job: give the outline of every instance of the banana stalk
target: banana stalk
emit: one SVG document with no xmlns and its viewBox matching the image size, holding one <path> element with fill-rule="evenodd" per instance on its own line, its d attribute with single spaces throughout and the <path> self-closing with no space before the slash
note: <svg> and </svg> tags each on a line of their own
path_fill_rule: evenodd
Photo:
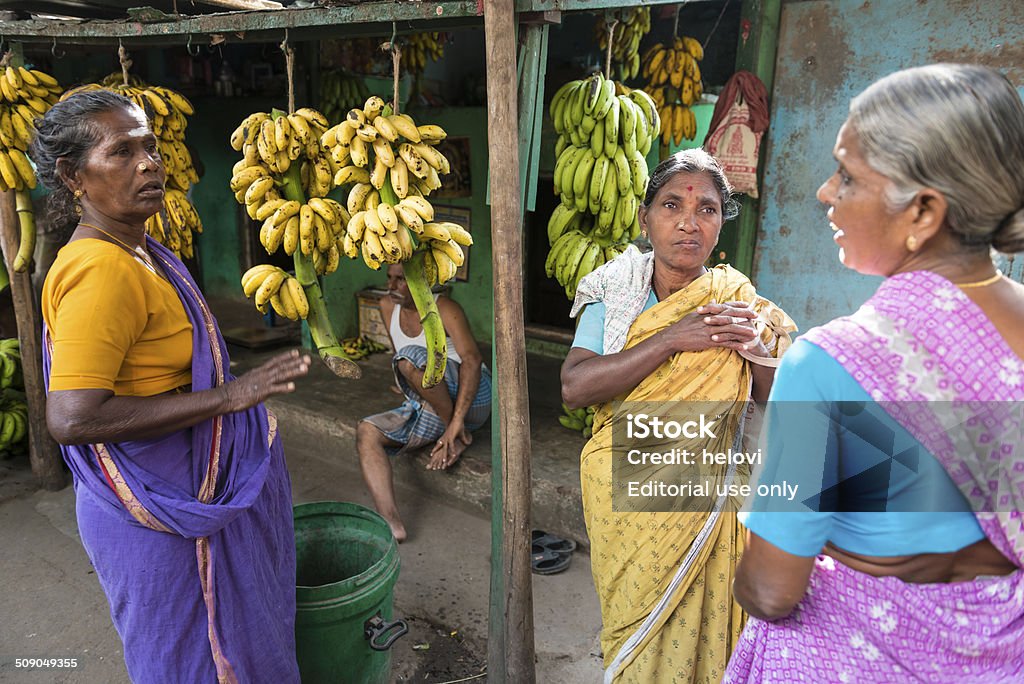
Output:
<svg viewBox="0 0 1024 684">
<path fill-rule="evenodd" d="M 314 343 L 323 361 L 337 376 L 349 379 L 360 379 L 362 370 L 344 351 L 338 341 L 331 324 L 312 260 L 297 249 L 293 255 L 296 277 L 303 289 L 309 303 L 309 311 L 306 321 Z M 286 199 L 305 204 L 306 200 L 302 189 L 299 163 L 291 165 L 283 178 L 281 193 Z M 271 114 L 275 120 L 285 114 L 280 110 L 274 109 Z"/>
<path fill-rule="evenodd" d="M 427 280 L 424 268 L 424 254 L 429 247 L 421 245 L 414 253 L 412 258 L 403 264 L 407 284 L 419 314 L 426 339 L 427 357 L 422 383 L 423 389 L 429 389 L 443 380 L 447 362 L 446 333 L 436 303 Z"/>
<path fill-rule="evenodd" d="M 36 227 L 34 219 L 33 207 L 28 190 L 16 191 L 16 210 L 19 218 L 20 228 L 20 244 L 12 265 L 13 270 L 19 273 L 25 271 L 32 259 L 35 247 L 36 237 Z"/>
</svg>

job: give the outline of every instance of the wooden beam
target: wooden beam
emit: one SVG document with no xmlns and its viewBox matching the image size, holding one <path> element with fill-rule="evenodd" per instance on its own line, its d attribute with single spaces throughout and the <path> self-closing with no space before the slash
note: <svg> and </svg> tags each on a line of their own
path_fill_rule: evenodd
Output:
<svg viewBox="0 0 1024 684">
<path fill-rule="evenodd" d="M 197 0 L 202 4 L 234 10 L 241 10 L 245 11 L 252 10 L 277 10 L 285 7 L 282 3 L 271 0 Z"/>
<path fill-rule="evenodd" d="M 49 490 L 57 490 L 63 488 L 65 481 L 60 450 L 47 429 L 45 415 L 46 398 L 42 371 L 41 338 L 41 319 L 29 272 L 15 273 L 11 265 L 20 245 L 20 230 L 16 207 L 15 193 L 11 191 L 0 193 L 0 245 L 9 275 L 12 298 L 17 323 L 28 413 L 29 454 L 32 470 L 40 486 Z"/>
<path fill-rule="evenodd" d="M 557 10 L 564 12 L 575 11 L 591 11 L 607 9 L 617 9 L 622 7 L 651 6 L 670 4 L 679 4 L 681 0 L 636 0 L 624 2 L 620 0 L 516 0 L 516 8 L 518 12 L 539 12 Z M 723 0 L 686 0 L 686 4 L 694 2 L 719 2 Z"/>
<path fill-rule="evenodd" d="M 286 28 L 292 40 L 364 33 L 371 29 L 375 35 L 391 35 L 392 22 L 400 22 L 400 35 L 415 29 L 408 22 L 429 22 L 430 30 L 443 30 L 450 26 L 480 25 L 480 10 L 476 0 L 441 0 L 436 2 L 364 2 L 345 6 L 220 13 L 177 17 L 173 20 L 148 22 L 117 20 L 62 21 L 35 19 L 2 22 L 0 29 L 5 40 L 27 42 L 50 42 L 55 38 L 62 43 L 108 43 L 119 39 L 127 45 L 184 41 L 189 35 L 223 34 L 233 40 L 280 41 Z"/>
<path fill-rule="evenodd" d="M 530 430 L 524 333 L 520 179 L 519 175 L 515 0 L 483 0 L 487 78 L 488 124 L 495 329 L 496 371 L 503 475 L 502 508 L 503 513 L 501 562 L 505 580 L 503 595 L 490 597 L 503 603 L 504 637 L 503 649 L 488 640 L 488 681 L 528 684 L 535 682 L 530 519 Z"/>
</svg>

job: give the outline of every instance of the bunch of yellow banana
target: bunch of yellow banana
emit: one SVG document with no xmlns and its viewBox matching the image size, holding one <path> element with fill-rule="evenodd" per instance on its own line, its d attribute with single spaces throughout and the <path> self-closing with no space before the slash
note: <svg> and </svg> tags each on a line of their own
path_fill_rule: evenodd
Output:
<svg viewBox="0 0 1024 684">
<path fill-rule="evenodd" d="M 643 90 L 628 90 L 622 95 L 616 95 L 616 84 L 599 73 L 586 79 L 569 82 L 555 92 L 549 109 L 558 136 L 554 174 L 554 191 L 562 198 L 548 222 L 548 236 L 553 254 L 556 243 L 566 235 L 584 235 L 594 246 L 593 250 L 564 250 L 565 255 L 576 255 L 570 264 L 557 268 L 549 267 L 570 298 L 574 297 L 576 285 L 581 278 L 606 260 L 604 248 L 628 243 L 639 235 L 638 209 L 646 191 L 649 178 L 646 156 L 659 133 L 660 123 L 655 104 Z"/>
<path fill-rule="evenodd" d="M 136 104 L 146 113 L 151 127 L 157 138 L 157 146 L 166 171 L 166 188 L 164 211 L 149 218 L 146 222 L 146 232 L 181 258 L 191 258 L 194 254 L 194 233 L 202 233 L 202 224 L 197 212 L 186 194 L 191 186 L 200 180 L 185 142 L 185 130 L 188 124 L 187 117 L 194 114 L 194 107 L 185 96 L 169 88 L 150 85 L 132 75 L 126 85 L 121 71 L 105 77 L 100 83 L 85 84 L 65 92 L 61 100 L 76 93 L 104 89 L 121 94 Z"/>
<path fill-rule="evenodd" d="M 369 91 L 363 78 L 339 69 L 321 72 L 320 87 L 320 102 L 323 113 L 330 122 L 339 122 L 348 110 L 362 105 L 370 95 Z"/>
<path fill-rule="evenodd" d="M 428 59 L 435 62 L 444 56 L 444 34 L 437 32 L 422 32 L 409 35 L 404 38 L 405 42 L 401 49 L 401 62 L 403 67 L 414 73 L 422 73 L 426 67 Z"/>
<path fill-rule="evenodd" d="M 345 164 L 334 177 L 335 185 L 351 185 L 347 200 L 347 208 L 351 216 L 342 241 L 344 253 L 351 258 L 361 257 L 369 267 L 376 270 L 383 264 L 399 263 L 410 259 L 415 249 L 414 239 L 429 246 L 424 265 L 430 284 L 443 283 L 452 278 L 465 260 L 461 245 L 473 244 L 470 234 L 457 224 L 433 222 L 434 211 L 426 196 L 441 186 L 440 176 L 450 172 L 449 161 L 433 147 L 447 136 L 444 130 L 434 125 L 417 126 L 412 118 L 405 114 L 393 115 L 381 97 L 370 96 L 361 108 L 350 109 L 343 122 L 323 133 L 322 143 L 331 148 L 331 157 L 339 164 Z"/>
<path fill-rule="evenodd" d="M 325 195 L 334 187 L 332 169 L 336 167 L 319 141 L 327 126 L 325 117 L 315 110 L 305 108 L 273 120 L 270 114 L 259 112 L 250 114 L 231 135 L 231 146 L 245 155 L 234 167 L 230 187 L 251 218 L 262 222 L 259 239 L 269 255 L 282 248 L 289 257 L 298 251 L 311 259 L 318 275 L 330 274 L 338 268 L 342 247 L 340 240 L 350 217 L 345 208 Z M 286 199 L 281 192 L 285 175 L 294 163 L 301 165 L 299 176 L 305 203 Z"/>
<path fill-rule="evenodd" d="M 675 37 L 671 47 L 657 43 L 644 54 L 642 75 L 649 81 L 647 87 L 664 123 L 662 130 L 662 145 L 679 145 L 683 139 L 692 140 L 696 137 L 697 129 L 696 119 L 690 107 L 700 101 L 703 91 L 699 62 L 703 57 L 703 49 L 699 41 L 692 37 Z"/>
<path fill-rule="evenodd" d="M 7 65 L 0 64 L 0 191 L 16 190 L 16 202 L 20 225 L 21 242 L 12 266 L 14 272 L 22 272 L 27 269 L 34 251 L 36 234 L 33 208 L 28 192 L 36 186 L 35 172 L 26 154 L 35 132 L 35 119 L 45 114 L 52 105 L 56 103 L 62 90 L 55 78 L 41 71 Z"/>
<path fill-rule="evenodd" d="M 276 266 L 265 264 L 261 264 L 251 268 L 243 274 L 241 281 L 244 294 L 248 298 L 253 298 L 257 309 L 265 314 L 270 306 L 276 313 L 291 320 L 306 319 L 309 314 L 309 303 L 303 288 L 296 278 Z"/>
<path fill-rule="evenodd" d="M 596 408 L 592 406 L 570 409 L 563 401 L 562 406 L 564 414 L 559 417 L 559 421 L 562 426 L 574 431 L 580 432 L 582 436 L 588 439 L 592 436 L 592 427 Z"/>
<path fill-rule="evenodd" d="M 554 277 L 565 289 L 566 295 L 570 300 L 574 299 L 577 286 L 583 277 L 620 254 L 628 247 L 629 242 L 607 244 L 597 237 L 579 230 L 571 230 L 558 237 L 552 245 L 545 263 L 545 272 L 548 277 Z"/>
<path fill-rule="evenodd" d="M 598 19 L 595 23 L 595 32 L 602 54 L 608 47 L 608 26 L 611 20 L 618 20 L 614 29 L 612 51 L 612 62 L 618 71 L 619 81 L 637 77 L 640 72 L 641 61 L 639 51 L 640 40 L 651 30 L 651 15 L 649 7 L 624 8 Z"/>
<path fill-rule="evenodd" d="M 341 340 L 341 345 L 345 352 L 354 360 L 358 360 L 379 352 L 389 351 L 389 347 L 365 336 L 358 336 L 360 337 L 348 338 Z"/>
<path fill-rule="evenodd" d="M 21 366 L 20 344 L 17 338 L 0 339 L 0 388 L 5 389 L 9 388 L 24 389 L 24 384 Z"/>
<path fill-rule="evenodd" d="M 0 67 L 0 191 L 14 190 L 19 191 L 35 188 L 36 176 L 26 154 L 35 132 L 35 118 L 42 117 L 57 100 L 62 89 L 54 78 L 40 71 L 7 65 Z"/>
</svg>

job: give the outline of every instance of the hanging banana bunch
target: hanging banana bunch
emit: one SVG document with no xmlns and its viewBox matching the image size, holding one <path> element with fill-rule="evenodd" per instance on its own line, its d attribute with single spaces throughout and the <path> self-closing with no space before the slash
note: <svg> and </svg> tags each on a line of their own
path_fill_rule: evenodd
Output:
<svg viewBox="0 0 1024 684">
<path fill-rule="evenodd" d="M 641 61 L 639 51 L 639 46 L 642 39 L 651 29 L 651 13 L 649 7 L 632 7 L 606 13 L 595 22 L 595 33 L 601 51 L 607 50 L 609 35 L 609 26 L 612 21 L 618 21 L 615 26 L 612 47 L 612 66 L 617 69 L 619 81 L 636 78 L 640 72 Z"/>
<path fill-rule="evenodd" d="M 10 52 L 0 60 L 0 191 L 14 190 L 20 226 L 20 242 L 18 252 L 11 265 L 15 272 L 24 272 L 31 261 L 35 246 L 36 230 L 32 205 L 29 193 L 37 184 L 35 173 L 26 153 L 35 134 L 35 119 L 44 115 L 57 101 L 62 90 L 55 78 L 43 72 L 9 65 Z"/>
<path fill-rule="evenodd" d="M 598 73 L 586 79 L 569 82 L 560 88 L 551 99 L 550 111 L 558 137 L 554 173 L 554 191 L 562 198 L 548 222 L 548 237 L 551 248 L 545 267 L 547 277 L 555 277 L 564 288 L 569 299 L 573 299 L 580 279 L 624 250 L 639 234 L 638 209 L 646 191 L 649 178 L 646 156 L 658 134 L 661 126 L 655 104 L 643 90 L 631 90 L 625 95 L 616 95 L 616 83 Z"/>
<path fill-rule="evenodd" d="M 370 95 L 363 78 L 342 70 L 334 70 L 321 72 L 320 92 L 321 108 L 329 122 L 339 122 L 348 110 L 361 106 Z"/>
<path fill-rule="evenodd" d="M 429 285 L 442 284 L 452 279 L 464 261 L 461 245 L 473 244 L 470 234 L 456 223 L 433 222 L 434 210 L 426 196 L 441 186 L 440 176 L 450 172 L 449 161 L 433 147 L 447 136 L 444 130 L 434 125 L 417 126 L 412 118 L 404 114 L 391 114 L 381 97 L 371 96 L 361 109 L 351 109 L 343 122 L 325 133 L 321 141 L 331 149 L 331 158 L 343 165 L 334 178 L 335 185 L 351 185 L 346 206 L 351 216 L 343 240 L 344 253 L 351 258 L 362 257 L 367 266 L 377 271 L 382 264 L 398 263 L 411 259 L 415 247 L 414 240 L 429 247 L 424 259 Z"/>
<path fill-rule="evenodd" d="M 350 110 L 343 122 L 327 131 L 320 141 L 331 150 L 331 158 L 342 167 L 334 176 L 335 185 L 351 185 L 347 198 L 347 208 L 351 216 L 342 240 L 344 254 L 354 259 L 361 256 L 365 264 L 376 271 L 383 264 L 406 263 L 406 280 L 422 321 L 427 343 L 428 358 L 422 385 L 428 389 L 442 380 L 446 363 L 445 332 L 430 289 L 434 284 L 443 284 L 454 278 L 465 257 L 462 247 L 473 243 L 470 233 L 456 223 L 434 222 L 434 210 L 426 196 L 441 186 L 440 176 L 450 172 L 449 161 L 433 147 L 447 136 L 445 131 L 437 125 L 418 125 L 406 114 L 394 114 L 380 97 L 371 96 L 362 107 Z"/>
<path fill-rule="evenodd" d="M 423 32 L 409 35 L 403 39 L 407 42 L 402 49 L 402 60 L 406 69 L 415 74 L 420 74 L 425 70 L 428 60 L 436 61 L 442 58 L 444 54 L 444 34 L 437 32 Z"/>
<path fill-rule="evenodd" d="M 194 113 L 194 108 L 186 97 L 166 87 L 149 85 L 137 77 L 131 76 L 126 83 L 122 72 L 108 75 L 99 83 L 88 84 L 66 91 L 62 100 L 75 93 L 103 89 L 123 95 L 143 109 L 157 138 L 157 146 L 166 170 L 164 210 L 146 220 L 146 232 L 181 258 L 194 257 L 194 233 L 202 233 L 202 224 L 198 213 L 186 194 L 191 186 L 199 180 L 189 151 L 184 142 L 187 117 Z"/>
<path fill-rule="evenodd" d="M 670 144 L 679 145 L 683 139 L 694 140 L 697 134 L 696 118 L 690 107 L 700 101 L 703 91 L 699 62 L 703 57 L 703 47 L 696 39 L 684 36 L 675 38 L 670 47 L 659 43 L 650 48 L 644 55 L 642 75 L 649 82 L 645 87 L 651 95 L 665 124 L 662 129 L 662 144 L 666 146 Z"/>
<path fill-rule="evenodd" d="M 233 166 L 230 187 L 251 218 L 263 222 L 258 239 L 270 255 L 281 249 L 295 261 L 295 276 L 275 266 L 260 264 L 248 270 L 242 277 L 243 292 L 254 299 L 257 309 L 265 314 L 271 306 L 280 315 L 293 320 L 304 319 L 322 359 L 339 377 L 358 378 L 362 373 L 339 344 L 330 322 L 317 277 L 335 272 L 340 260 L 340 240 L 349 217 L 344 207 L 325 196 L 334 187 L 333 172 L 338 168 L 319 141 L 329 124 L 323 114 L 310 108 L 302 108 L 289 115 L 279 111 L 253 113 L 245 118 L 230 136 L 231 148 L 243 153 L 243 158 Z"/>
</svg>

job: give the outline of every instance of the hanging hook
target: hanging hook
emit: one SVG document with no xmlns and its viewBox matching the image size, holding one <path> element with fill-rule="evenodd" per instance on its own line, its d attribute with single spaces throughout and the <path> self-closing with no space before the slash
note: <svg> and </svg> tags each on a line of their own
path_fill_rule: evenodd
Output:
<svg viewBox="0 0 1024 684">
<path fill-rule="evenodd" d="M 51 53 L 54 58 L 59 60 L 66 56 L 66 51 L 62 50 L 58 56 L 57 51 L 57 41 L 56 36 L 54 36 L 52 45 L 51 49 Z"/>
<path fill-rule="evenodd" d="M 393 28 L 391 37 L 390 42 L 392 46 L 394 45 L 396 40 L 397 34 L 397 21 L 392 21 L 392 26 Z"/>
<path fill-rule="evenodd" d="M 198 44 L 193 52 L 191 45 L 192 45 L 192 34 L 189 34 L 186 46 L 186 50 L 190 56 L 195 57 L 199 56 L 201 48 Z"/>
<path fill-rule="evenodd" d="M 288 48 L 289 33 L 289 29 L 285 27 L 285 32 L 283 41 L 280 45 L 281 52 L 287 52 Z"/>
</svg>

